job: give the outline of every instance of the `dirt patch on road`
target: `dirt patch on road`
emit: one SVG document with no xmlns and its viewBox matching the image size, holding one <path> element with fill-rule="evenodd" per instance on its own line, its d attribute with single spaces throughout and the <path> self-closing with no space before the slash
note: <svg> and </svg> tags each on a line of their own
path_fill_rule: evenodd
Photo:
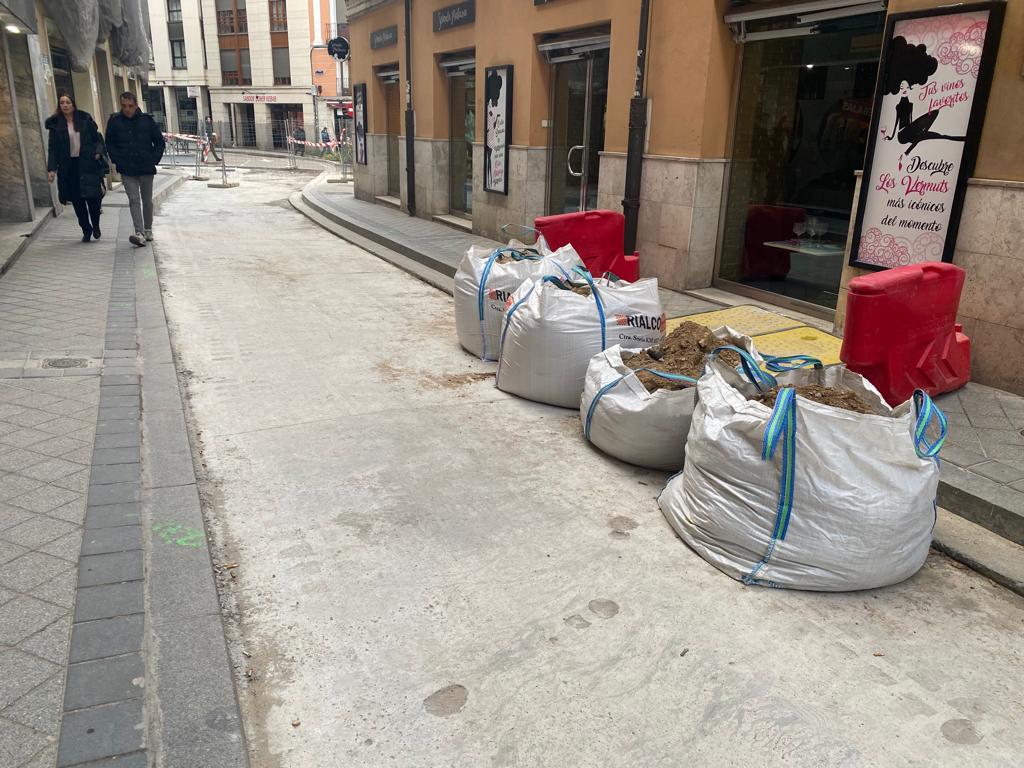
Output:
<svg viewBox="0 0 1024 768">
<path fill-rule="evenodd" d="M 453 374 L 444 373 L 425 376 L 423 381 L 435 387 L 445 389 L 456 389 L 477 382 L 489 380 L 494 378 L 495 374 L 489 372 Z"/>
<path fill-rule="evenodd" d="M 689 321 L 684 321 L 657 345 L 633 355 L 624 363 L 634 370 L 641 368 L 652 368 L 666 373 L 698 378 L 703 372 L 706 357 L 709 352 L 721 346 L 743 346 L 742 340 L 732 337 L 717 339 L 708 327 Z M 685 382 L 668 380 L 642 370 L 636 376 L 650 393 L 659 389 L 678 390 L 692 385 Z M 721 359 L 730 366 L 738 365 L 741 357 L 733 351 L 721 352 Z"/>
<path fill-rule="evenodd" d="M 862 397 L 853 391 L 817 385 L 796 386 L 797 395 L 816 402 L 861 414 L 871 414 L 875 411 Z M 775 387 L 753 399 L 770 407 L 774 407 L 780 387 Z"/>
</svg>

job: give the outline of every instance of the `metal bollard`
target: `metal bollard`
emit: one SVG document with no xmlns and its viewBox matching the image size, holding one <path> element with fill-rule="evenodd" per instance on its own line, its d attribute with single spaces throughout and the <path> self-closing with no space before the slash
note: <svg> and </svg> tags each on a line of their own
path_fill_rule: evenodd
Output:
<svg viewBox="0 0 1024 768">
<path fill-rule="evenodd" d="M 201 173 L 202 151 L 202 143 L 197 140 L 196 145 L 195 165 L 194 174 L 188 180 L 203 181 L 208 180 L 208 177 L 202 176 Z"/>
<path fill-rule="evenodd" d="M 232 182 L 228 180 L 226 162 L 226 150 L 222 145 L 220 155 L 220 162 L 221 182 L 210 182 L 207 187 L 214 188 L 233 188 L 239 186 L 239 182 Z"/>
</svg>

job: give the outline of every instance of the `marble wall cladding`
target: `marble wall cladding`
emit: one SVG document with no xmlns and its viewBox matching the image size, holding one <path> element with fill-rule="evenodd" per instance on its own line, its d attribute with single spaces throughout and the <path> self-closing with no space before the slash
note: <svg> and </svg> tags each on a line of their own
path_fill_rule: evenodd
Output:
<svg viewBox="0 0 1024 768">
<path fill-rule="evenodd" d="M 449 187 L 450 179 L 449 166 L 450 146 L 448 140 L 415 139 L 415 175 L 417 216 L 428 218 L 438 214 L 447 214 L 449 210 Z"/>
<path fill-rule="evenodd" d="M 958 320 L 972 341 L 972 381 L 1024 395 L 1024 371 L 1019 364 L 1024 358 L 1024 318 L 1020 298 L 1024 293 L 1024 183 L 971 179 L 967 188 L 953 262 L 967 271 L 959 308 Z M 849 280 L 867 271 L 848 266 L 844 268 L 834 330 L 840 333 L 844 328 Z"/>
<path fill-rule="evenodd" d="M 501 231 L 502 226 L 509 225 L 517 230 L 523 226 L 532 226 L 535 218 L 545 215 L 546 206 L 548 157 L 548 148 L 516 146 L 510 147 L 508 168 L 509 182 L 507 195 L 486 191 L 483 187 L 483 170 L 484 156 L 482 144 L 474 144 L 473 158 L 474 168 L 473 191 L 473 232 L 497 240 L 507 240 L 510 235 Z"/>
<path fill-rule="evenodd" d="M 23 35 L 9 35 L 8 40 L 11 68 L 14 77 L 21 131 L 21 145 L 26 157 L 32 190 L 33 201 L 35 205 L 46 207 L 52 206 L 46 167 L 46 148 L 44 144 L 44 134 L 40 127 L 42 123 L 37 104 L 34 77 L 27 36 Z"/>
<path fill-rule="evenodd" d="M 656 277 L 664 287 L 678 290 L 710 286 L 713 275 L 725 166 L 724 161 L 646 156 L 643 165 L 638 230 L 638 247 L 641 257 L 641 275 Z M 602 153 L 598 189 L 598 208 L 621 211 L 624 193 L 626 160 L 624 154 Z"/>
<path fill-rule="evenodd" d="M 355 182 L 354 186 L 357 199 L 373 202 L 377 196 L 386 195 L 388 183 L 387 136 L 380 134 L 367 134 L 367 165 L 354 163 Z"/>
<path fill-rule="evenodd" d="M 17 108 L 17 97 L 9 88 L 8 68 L 9 62 L 5 52 L 8 46 L 0 44 L 0 189 L 4 190 L 0 198 L 0 220 L 13 221 L 22 221 L 31 220 L 32 203 L 30 190 L 26 182 L 25 171 L 22 158 L 21 140 L 14 112 Z"/>
</svg>

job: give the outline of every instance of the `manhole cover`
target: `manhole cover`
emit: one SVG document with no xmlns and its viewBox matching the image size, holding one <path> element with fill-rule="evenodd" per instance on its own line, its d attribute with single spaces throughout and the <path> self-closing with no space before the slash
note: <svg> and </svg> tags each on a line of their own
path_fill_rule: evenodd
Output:
<svg viewBox="0 0 1024 768">
<path fill-rule="evenodd" d="M 43 360 L 42 367 L 47 368 L 55 368 L 59 369 L 70 368 L 82 368 L 87 366 L 87 360 L 78 358 L 54 358 Z"/>
</svg>

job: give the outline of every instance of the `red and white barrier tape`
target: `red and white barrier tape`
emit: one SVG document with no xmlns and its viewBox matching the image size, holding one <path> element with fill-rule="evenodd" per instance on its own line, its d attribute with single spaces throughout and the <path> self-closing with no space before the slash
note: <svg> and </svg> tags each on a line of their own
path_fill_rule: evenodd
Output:
<svg viewBox="0 0 1024 768">
<path fill-rule="evenodd" d="M 326 142 L 313 142 L 295 139 L 290 137 L 286 140 L 290 144 L 296 144 L 315 147 L 333 149 L 338 146 L 340 146 L 340 142 L 333 140 Z"/>
</svg>

